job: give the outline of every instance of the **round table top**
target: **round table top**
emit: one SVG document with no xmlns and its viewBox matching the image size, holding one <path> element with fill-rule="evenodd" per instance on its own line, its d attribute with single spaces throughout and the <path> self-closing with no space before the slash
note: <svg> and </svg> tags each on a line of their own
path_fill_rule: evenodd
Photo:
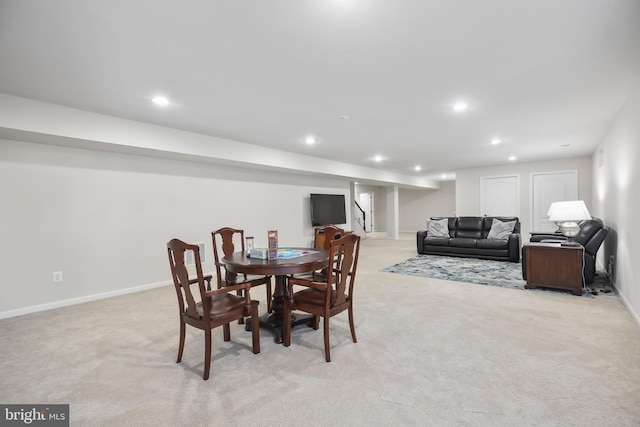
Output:
<svg viewBox="0 0 640 427">
<path fill-rule="evenodd" d="M 287 275 L 319 270 L 328 266 L 328 260 L 329 252 L 325 250 L 306 248 L 285 248 L 294 250 L 309 251 L 309 253 L 298 257 L 283 259 L 267 259 L 251 258 L 247 256 L 247 252 L 235 252 L 227 256 L 223 257 L 222 262 L 225 263 L 227 270 L 234 273 L 239 273 L 263 275 Z"/>
</svg>

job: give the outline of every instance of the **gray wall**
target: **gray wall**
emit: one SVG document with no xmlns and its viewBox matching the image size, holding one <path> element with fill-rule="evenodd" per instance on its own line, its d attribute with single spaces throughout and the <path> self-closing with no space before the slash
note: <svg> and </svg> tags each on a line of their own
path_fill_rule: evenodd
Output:
<svg viewBox="0 0 640 427">
<path fill-rule="evenodd" d="M 455 216 L 455 181 L 443 181 L 439 190 L 426 190 L 400 189 L 399 196 L 400 226 L 400 231 L 407 232 L 413 232 L 426 229 L 426 220 L 433 216 Z"/>
<path fill-rule="evenodd" d="M 593 180 L 594 184 L 593 201 L 593 210 L 597 216 L 604 218 L 605 224 L 609 229 L 609 234 L 604 243 L 604 257 L 607 263 L 610 254 L 615 257 L 613 280 L 623 302 L 636 321 L 640 324 L 640 230 L 638 218 L 640 210 L 640 193 L 638 183 L 640 183 L 640 103 L 640 85 L 632 94 L 599 148 L 593 157 Z"/>
<path fill-rule="evenodd" d="M 328 192 L 346 195 L 347 214 L 350 219 L 351 204 L 348 181 L 296 176 L 294 181 L 290 175 L 130 155 L 4 140 L 0 140 L 0 180 L 3 184 L 0 202 L 0 233 L 2 237 L 0 279 L 5 292 L 0 301 L 0 318 L 167 284 L 170 278 L 165 242 L 175 237 L 191 242 L 205 242 L 208 261 L 203 267 L 205 271 L 215 271 L 212 262 L 211 231 L 223 226 L 243 228 L 256 239 L 256 246 L 266 246 L 266 230 L 277 227 L 281 244 L 296 246 L 308 245 L 313 239 L 309 208 L 309 193 Z M 52 283 L 53 271 L 64 271 L 64 281 Z"/>
</svg>

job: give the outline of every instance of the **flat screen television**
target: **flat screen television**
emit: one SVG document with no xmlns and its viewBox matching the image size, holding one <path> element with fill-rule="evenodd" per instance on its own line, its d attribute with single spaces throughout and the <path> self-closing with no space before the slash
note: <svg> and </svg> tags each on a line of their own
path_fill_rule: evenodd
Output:
<svg viewBox="0 0 640 427">
<path fill-rule="evenodd" d="M 340 194 L 312 194 L 310 195 L 311 209 L 311 218 L 312 226 L 320 226 L 332 224 L 346 224 L 345 196 Z"/>
</svg>

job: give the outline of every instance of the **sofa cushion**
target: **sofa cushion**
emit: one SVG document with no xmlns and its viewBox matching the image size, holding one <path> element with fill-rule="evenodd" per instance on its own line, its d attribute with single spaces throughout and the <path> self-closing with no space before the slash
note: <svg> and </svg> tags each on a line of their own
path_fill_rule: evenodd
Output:
<svg viewBox="0 0 640 427">
<path fill-rule="evenodd" d="M 480 249 L 508 249 L 508 239 L 482 239 L 477 241 L 477 247 Z"/>
<path fill-rule="evenodd" d="M 516 221 L 512 221 L 504 222 L 498 219 L 494 218 L 491 228 L 488 234 L 487 239 L 502 239 L 506 240 L 513 231 Z"/>
<path fill-rule="evenodd" d="M 464 248 L 475 248 L 477 247 L 477 243 L 476 239 L 470 238 L 453 238 L 449 239 L 449 246 L 453 247 Z"/>
<path fill-rule="evenodd" d="M 425 237 L 424 240 L 424 246 L 445 246 L 443 247 L 449 246 L 449 240 L 451 240 L 447 237 Z"/>
<path fill-rule="evenodd" d="M 455 237 L 466 238 L 478 239 L 482 238 L 483 218 L 481 217 L 459 217 L 457 225 L 456 233 Z"/>
<path fill-rule="evenodd" d="M 427 221 L 427 237 L 436 237 L 445 238 L 443 237 L 449 238 L 448 218 L 444 218 L 437 220 L 432 219 Z"/>
</svg>

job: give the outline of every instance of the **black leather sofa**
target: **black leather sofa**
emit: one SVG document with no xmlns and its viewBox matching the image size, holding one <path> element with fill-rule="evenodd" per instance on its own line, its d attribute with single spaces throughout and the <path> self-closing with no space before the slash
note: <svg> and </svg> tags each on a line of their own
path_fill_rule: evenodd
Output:
<svg viewBox="0 0 640 427">
<path fill-rule="evenodd" d="M 422 254 L 443 255 L 461 257 L 468 257 L 515 262 L 520 261 L 520 223 L 518 217 L 447 217 L 448 225 L 448 236 L 442 237 L 431 237 L 426 230 L 417 231 L 417 253 Z M 513 230 L 503 239 L 487 239 L 494 219 L 504 222 L 516 221 Z M 441 220 L 446 217 L 432 217 L 431 220 Z"/>
<path fill-rule="evenodd" d="M 572 239 L 584 246 L 583 263 L 584 267 L 583 270 L 585 285 L 593 285 L 596 273 L 596 255 L 599 248 L 607 236 L 608 231 L 604 226 L 602 220 L 594 217 L 590 220 L 584 220 L 579 223 L 580 229 L 579 233 Z M 556 233 L 542 234 L 544 233 L 532 233 L 530 242 L 554 241 L 554 242 L 567 240 L 563 235 Z M 522 251 L 522 277 L 526 281 L 526 258 L 524 248 Z"/>
</svg>

